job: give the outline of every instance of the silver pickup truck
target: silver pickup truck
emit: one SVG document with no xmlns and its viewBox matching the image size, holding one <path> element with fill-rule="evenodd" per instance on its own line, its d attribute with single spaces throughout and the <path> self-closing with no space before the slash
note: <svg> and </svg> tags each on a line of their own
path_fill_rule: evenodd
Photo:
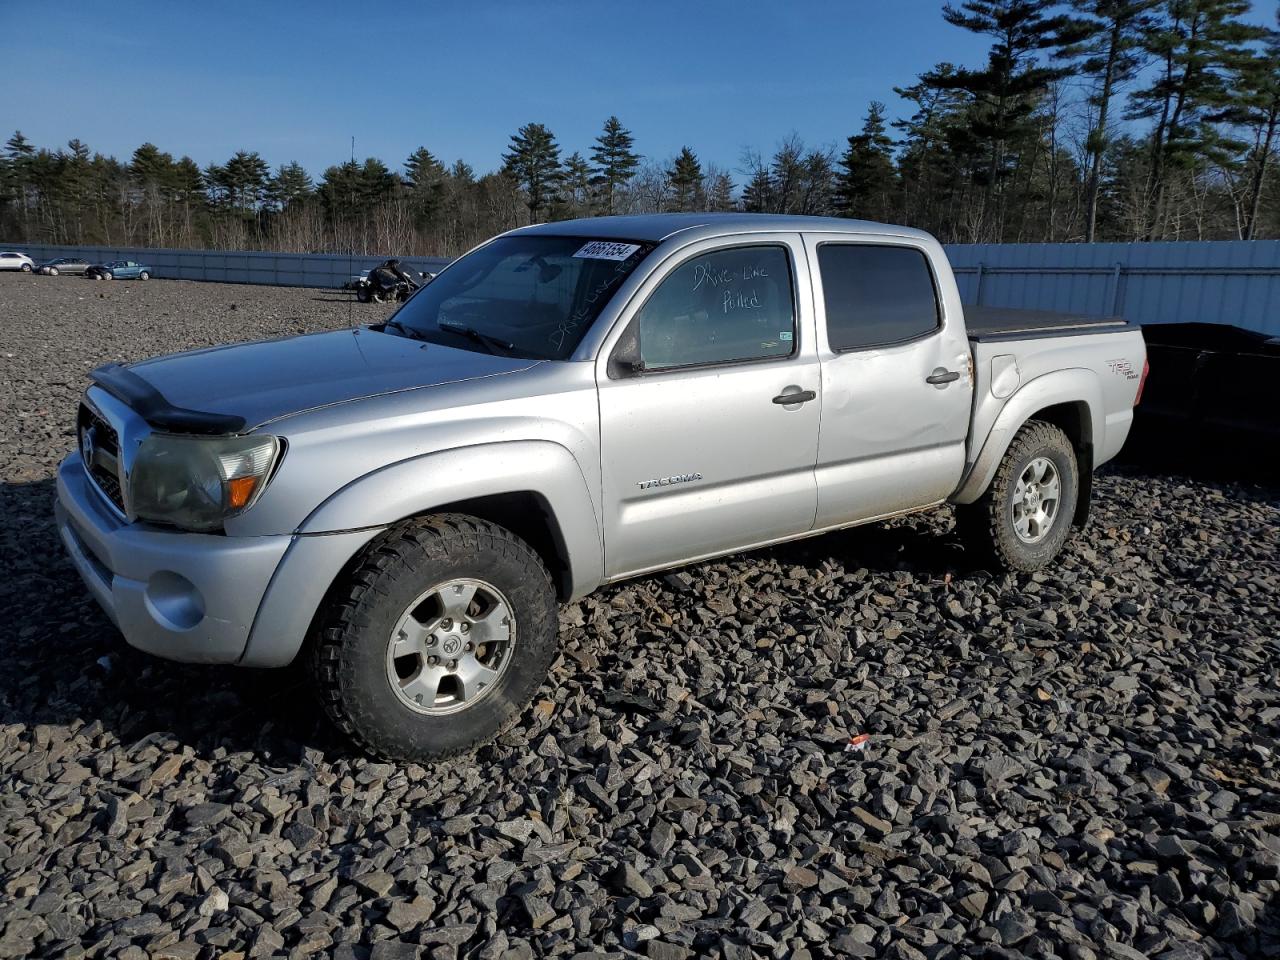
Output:
<svg viewBox="0 0 1280 960">
<path fill-rule="evenodd" d="M 534 226 L 500 235 L 450 265 L 383 324 L 194 352 L 95 370 L 78 416 L 79 447 L 59 467 L 56 513 L 62 539 L 89 588 L 135 648 L 184 661 L 279 667 L 305 655 L 329 717 L 361 745 L 383 756 L 429 760 L 459 754 L 491 739 L 515 721 L 544 680 L 557 650 L 557 601 L 578 599 L 604 584 L 680 564 L 952 503 L 963 535 L 992 567 L 1028 572 L 1050 563 L 1088 512 L 1092 473 L 1124 444 L 1146 371 L 1141 331 L 1120 321 L 1012 312 L 966 316 L 943 248 L 920 230 L 834 219 L 702 214 L 605 218 Z"/>
</svg>

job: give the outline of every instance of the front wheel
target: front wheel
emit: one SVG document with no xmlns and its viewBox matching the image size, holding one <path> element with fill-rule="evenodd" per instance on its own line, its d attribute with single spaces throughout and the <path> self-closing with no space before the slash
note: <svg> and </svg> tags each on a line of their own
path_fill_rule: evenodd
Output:
<svg viewBox="0 0 1280 960">
<path fill-rule="evenodd" d="M 138 279 L 142 281 L 146 281 L 150 279 L 150 274 L 146 271 L 141 271 L 139 275 Z"/>
<path fill-rule="evenodd" d="M 387 758 L 425 762 L 441 760 L 474 750 L 513 726 L 541 684 L 556 653 L 557 600 L 544 564 L 526 543 L 501 526 L 463 515 L 445 514 L 408 521 L 390 530 L 368 550 L 328 606 L 311 644 L 311 669 L 323 707 L 336 726 L 370 752 Z"/>
<path fill-rule="evenodd" d="M 366 287 L 361 286 L 356 289 L 356 297 L 359 302 L 364 303 L 370 302 L 371 298 L 371 291 Z"/>
<path fill-rule="evenodd" d="M 1067 434 L 1053 424 L 1034 420 L 1024 424 L 1009 447 L 986 493 L 974 504 L 957 507 L 957 523 L 966 540 L 980 555 L 1006 571 L 1030 572 L 1043 568 L 1058 555 L 1070 534 L 1079 494 L 1078 460 Z"/>
<path fill-rule="evenodd" d="M 101 279 L 108 280 L 112 280 L 114 276 L 111 272 L 105 272 L 100 275 Z"/>
</svg>

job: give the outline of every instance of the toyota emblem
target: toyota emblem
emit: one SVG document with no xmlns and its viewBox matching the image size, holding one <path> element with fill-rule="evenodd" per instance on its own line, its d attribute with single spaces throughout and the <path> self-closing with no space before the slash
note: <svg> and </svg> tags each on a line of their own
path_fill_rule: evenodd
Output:
<svg viewBox="0 0 1280 960">
<path fill-rule="evenodd" d="M 83 432 L 81 439 L 81 453 L 86 466 L 92 466 L 95 452 L 95 429 L 91 427 Z"/>
</svg>

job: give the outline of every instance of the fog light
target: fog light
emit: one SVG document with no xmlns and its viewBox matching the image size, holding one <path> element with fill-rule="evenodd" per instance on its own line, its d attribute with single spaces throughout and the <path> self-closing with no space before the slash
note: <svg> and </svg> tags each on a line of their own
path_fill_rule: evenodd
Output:
<svg viewBox="0 0 1280 960">
<path fill-rule="evenodd" d="M 189 630 L 199 624 L 204 616 L 204 600 L 199 590 L 189 580 L 174 572 L 162 571 L 153 575 L 148 582 L 145 594 L 147 607 L 152 616 L 163 625 L 174 630 Z"/>
</svg>

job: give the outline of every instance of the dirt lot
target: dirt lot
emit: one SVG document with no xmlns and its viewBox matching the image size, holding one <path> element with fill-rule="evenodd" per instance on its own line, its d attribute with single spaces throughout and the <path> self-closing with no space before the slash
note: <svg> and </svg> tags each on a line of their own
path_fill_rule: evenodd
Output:
<svg viewBox="0 0 1280 960">
<path fill-rule="evenodd" d="M 563 610 L 563 657 L 523 725 L 474 759 L 434 769 L 377 763 L 350 751 L 320 720 L 296 674 L 188 667 L 151 659 L 126 647 L 65 562 L 50 518 L 55 464 L 72 445 L 75 403 L 91 366 L 195 346 L 371 321 L 387 308 L 348 304 L 329 292 L 154 281 L 146 284 L 0 276 L 0 446 L 3 648 L 0 664 L 0 955 L 189 958 L 322 954 L 344 957 L 751 956 L 1167 958 L 1280 956 L 1280 687 L 1280 490 L 1118 470 L 1099 478 L 1095 519 L 1051 571 L 1027 577 L 994 576 L 969 564 L 943 512 L 633 581 Z M 845 752 L 850 735 L 871 736 L 862 752 Z"/>
</svg>

